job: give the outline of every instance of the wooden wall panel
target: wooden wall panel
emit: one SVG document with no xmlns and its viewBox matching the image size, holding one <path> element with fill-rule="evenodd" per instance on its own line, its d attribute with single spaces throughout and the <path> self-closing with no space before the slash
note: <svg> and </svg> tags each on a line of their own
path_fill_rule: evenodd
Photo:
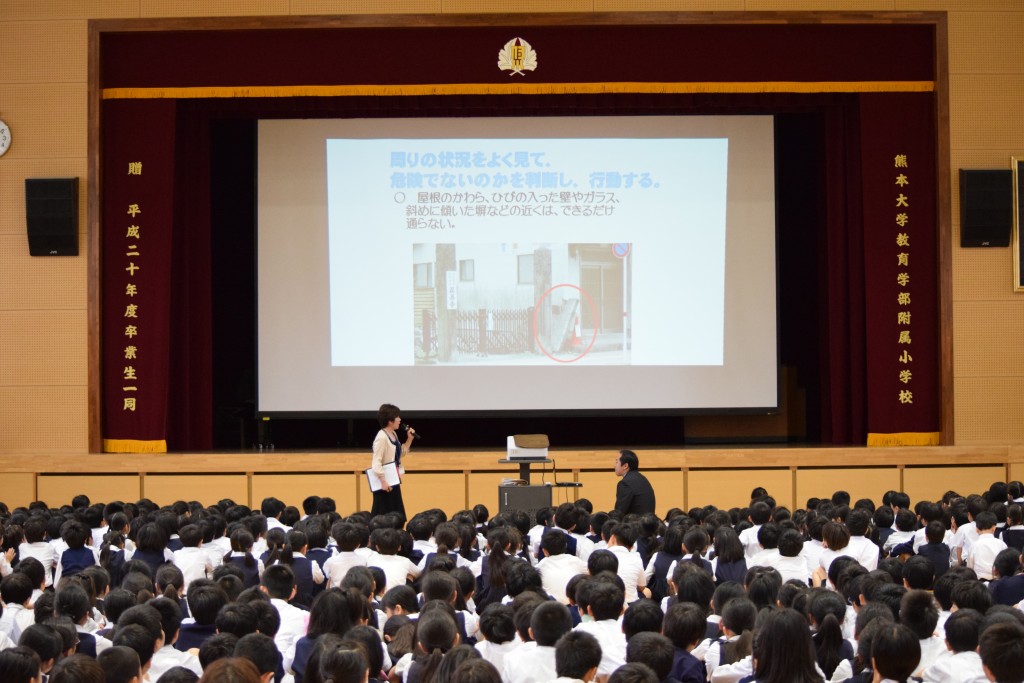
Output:
<svg viewBox="0 0 1024 683">
<path fill-rule="evenodd" d="M 607 511 L 614 508 L 618 478 L 610 468 L 608 471 L 580 471 L 578 481 L 584 485 L 577 492 L 577 497 L 590 500 L 595 511 Z"/>
<path fill-rule="evenodd" d="M 71 3 L 67 0 L 3 0 L 4 19 L 13 21 L 75 19 L 104 18 L 131 18 L 139 16 L 139 0 L 75 0 Z"/>
<path fill-rule="evenodd" d="M 84 83 L 86 79 L 87 49 L 87 22 L 83 19 L 70 21 L 23 22 L 0 24 L 0 63 L 7 64 L 19 63 L 20 69 L 3 69 L 0 75 L 0 83 L 79 82 Z"/>
<path fill-rule="evenodd" d="M 339 514 L 346 515 L 358 509 L 356 485 L 363 483 L 353 474 L 317 474 L 253 474 L 251 488 L 252 506 L 257 509 L 265 497 L 275 497 L 283 501 L 287 505 L 293 505 L 302 511 L 302 500 L 311 495 L 334 498 Z"/>
<path fill-rule="evenodd" d="M 245 474 L 203 475 L 181 475 L 146 475 L 144 483 L 144 496 L 152 500 L 159 505 L 169 505 L 179 500 L 197 500 L 205 506 L 212 505 L 225 498 L 230 498 L 238 504 L 249 504 L 249 484 Z"/>
<path fill-rule="evenodd" d="M 41 384 L 52 385 L 68 384 L 85 387 L 87 383 L 84 361 L 86 342 L 86 312 L 82 310 L 6 311 L 0 310 L 0 347 L 12 358 L 16 358 L 18 362 L 0 364 L 0 386 Z M 25 330 L 32 330 L 32 335 L 26 335 Z"/>
<path fill-rule="evenodd" d="M 443 9 L 443 0 L 389 0 L 383 3 L 376 0 L 290 0 L 290 14 L 295 15 L 309 14 L 316 15 L 374 13 L 385 14 L 401 14 L 406 13 L 421 14 L 441 13 Z"/>
<path fill-rule="evenodd" d="M 744 507 L 750 504 L 750 492 L 757 487 L 763 487 L 774 497 L 778 504 L 792 508 L 793 504 L 793 475 L 789 469 L 764 469 L 760 470 L 691 470 L 688 475 L 687 504 L 689 508 L 712 504 L 720 508 Z"/>
<path fill-rule="evenodd" d="M 11 509 L 20 506 L 26 506 L 36 500 L 35 489 L 35 474 L 22 472 L 6 472 L 0 478 L 0 500 Z"/>
<path fill-rule="evenodd" d="M 666 511 L 674 507 L 678 507 L 682 509 L 687 509 L 686 502 L 686 475 L 681 470 L 641 470 L 651 483 L 655 491 L 656 499 L 656 514 L 660 516 L 664 515 Z"/>
<path fill-rule="evenodd" d="M 466 477 L 461 473 L 410 473 L 404 477 L 402 487 L 404 504 L 408 514 L 437 507 L 450 515 L 466 508 Z M 361 494 L 362 509 L 369 510 L 372 504 L 370 494 L 366 492 L 365 497 Z"/>
<path fill-rule="evenodd" d="M 284 15 L 289 13 L 289 0 L 218 0 L 212 3 L 205 0 L 140 0 L 140 16 L 145 18 L 152 17 L 236 16 Z"/>
<path fill-rule="evenodd" d="M 796 477 L 795 506 L 804 507 L 809 497 L 830 497 L 836 490 L 844 490 L 849 493 L 853 502 L 861 498 L 870 498 L 877 504 L 881 502 L 882 496 L 888 490 L 901 490 L 900 471 L 895 467 L 887 468 L 798 469 Z"/>
<path fill-rule="evenodd" d="M 594 12 L 621 12 L 688 11 L 741 11 L 745 9 L 743 0 L 594 0 Z"/>
<path fill-rule="evenodd" d="M 959 468 L 937 467 L 907 467 L 904 471 L 904 483 L 903 490 L 910 496 L 912 503 L 921 500 L 939 500 L 946 491 L 953 490 L 964 495 L 971 493 L 984 493 L 994 481 L 1005 481 L 1006 467 L 999 467 L 965 467 Z"/>
<path fill-rule="evenodd" d="M 81 450 L 87 439 L 87 407 L 85 386 L 0 386 L 0 443 L 0 450 Z M 15 362 L 4 353 L 0 350 L 0 363 Z"/>
<path fill-rule="evenodd" d="M 76 495 L 86 494 L 92 502 L 109 502 L 117 500 L 132 503 L 141 497 L 140 477 L 136 475 L 98 475 L 92 476 L 70 475 L 39 475 L 37 482 L 39 500 L 46 502 L 48 506 L 53 507 L 69 504 Z"/>
</svg>

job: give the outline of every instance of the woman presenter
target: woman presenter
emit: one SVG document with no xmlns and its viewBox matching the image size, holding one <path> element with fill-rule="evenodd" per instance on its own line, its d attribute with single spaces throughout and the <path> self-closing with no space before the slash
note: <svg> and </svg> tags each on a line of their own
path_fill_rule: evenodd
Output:
<svg viewBox="0 0 1024 683">
<path fill-rule="evenodd" d="M 381 428 L 374 439 L 371 468 L 381 482 L 381 488 L 373 493 L 372 516 L 394 512 L 399 512 L 405 520 L 405 513 L 400 484 L 390 484 L 386 481 L 384 467 L 393 464 L 399 476 L 405 473 L 400 461 L 409 451 L 416 432 L 410 426 L 406 428 L 406 438 L 404 443 L 399 440 L 398 433 L 401 423 L 400 409 L 392 404 L 382 404 L 378 410 L 377 419 Z"/>
</svg>

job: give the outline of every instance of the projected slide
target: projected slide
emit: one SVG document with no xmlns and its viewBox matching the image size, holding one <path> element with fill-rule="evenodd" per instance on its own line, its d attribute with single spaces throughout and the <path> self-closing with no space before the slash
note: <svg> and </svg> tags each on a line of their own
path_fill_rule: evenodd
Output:
<svg viewBox="0 0 1024 683">
<path fill-rule="evenodd" d="M 269 413 L 362 415 L 392 401 L 411 413 L 567 414 L 581 411 L 761 409 L 778 405 L 774 178 L 774 122 L 770 116 L 533 116 L 521 117 L 260 120 L 259 124 L 257 286 L 258 411 Z"/>
<path fill-rule="evenodd" d="M 327 139 L 326 147 L 329 248 L 331 360 L 332 366 L 629 365 L 722 365 L 723 356 L 728 140 L 724 138 L 576 138 L 558 139 Z M 673 306 L 681 295 L 687 299 L 684 315 Z M 384 328 L 387 335 L 366 334 Z"/>
</svg>

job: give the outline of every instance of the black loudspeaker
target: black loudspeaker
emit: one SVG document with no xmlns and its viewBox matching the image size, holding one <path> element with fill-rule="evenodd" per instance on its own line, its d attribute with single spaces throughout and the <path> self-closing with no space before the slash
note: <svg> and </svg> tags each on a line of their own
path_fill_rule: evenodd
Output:
<svg viewBox="0 0 1024 683">
<path fill-rule="evenodd" d="M 961 247 L 1009 247 L 1013 218 L 1013 179 L 1011 170 L 961 170 L 959 171 L 960 189 Z"/>
<path fill-rule="evenodd" d="M 78 256 L 79 178 L 67 178 L 25 179 L 26 201 L 26 219 L 29 248 L 31 256 L 50 256 L 55 255 Z"/>
</svg>

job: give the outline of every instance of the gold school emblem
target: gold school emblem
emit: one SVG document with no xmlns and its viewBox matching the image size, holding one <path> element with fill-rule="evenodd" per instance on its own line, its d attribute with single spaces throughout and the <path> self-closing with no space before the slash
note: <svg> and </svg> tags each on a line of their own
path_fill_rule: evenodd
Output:
<svg viewBox="0 0 1024 683">
<path fill-rule="evenodd" d="M 524 40 L 518 37 L 509 41 L 499 52 L 498 67 L 504 71 L 511 71 L 510 76 L 515 75 L 525 76 L 525 71 L 531 71 L 537 69 L 537 52 Z"/>
</svg>

